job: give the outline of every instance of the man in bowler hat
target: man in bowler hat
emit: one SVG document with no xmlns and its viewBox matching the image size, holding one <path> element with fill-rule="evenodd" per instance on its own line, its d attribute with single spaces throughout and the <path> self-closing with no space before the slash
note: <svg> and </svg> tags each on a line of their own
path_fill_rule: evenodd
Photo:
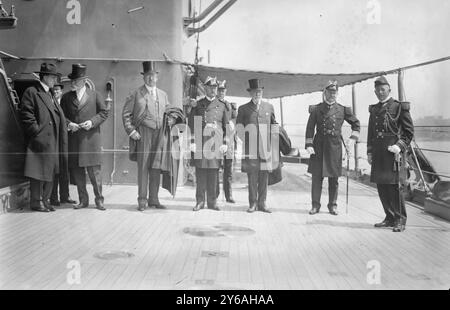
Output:
<svg viewBox="0 0 450 310">
<path fill-rule="evenodd" d="M 359 137 L 360 127 L 360 122 L 352 112 L 351 108 L 343 106 L 336 101 L 338 90 L 338 86 L 337 81 L 329 81 L 323 91 L 323 102 L 309 107 L 310 114 L 307 124 L 305 138 L 305 147 L 310 155 L 308 170 L 312 175 L 312 184 L 311 188 L 312 204 L 311 215 L 318 213 L 321 206 L 321 201 L 322 185 L 324 177 L 328 177 L 328 209 L 330 214 L 337 215 L 338 178 L 342 175 L 342 145 L 343 139 L 341 130 L 344 120 L 351 125 L 352 132 L 350 137 L 345 144 L 348 151 Z"/>
<path fill-rule="evenodd" d="M 87 74 L 87 67 L 83 64 L 72 64 L 72 71 L 68 76 L 71 81 L 72 90 L 64 94 L 61 101 L 61 106 L 68 121 L 69 139 L 69 168 L 70 176 L 75 182 L 79 197 L 79 204 L 73 207 L 76 209 L 87 208 L 89 205 L 89 198 L 86 186 L 86 169 L 94 191 L 96 208 L 100 210 L 105 210 L 104 203 L 104 198 L 102 194 L 102 185 L 101 164 L 102 158 L 100 125 L 107 119 L 109 112 L 107 105 L 100 94 L 86 86 Z"/>
<path fill-rule="evenodd" d="M 50 204 L 54 206 L 60 206 L 60 203 L 66 203 L 73 204 L 77 203 L 69 197 L 69 180 L 68 171 L 64 171 L 56 175 L 53 183 L 53 187 L 50 199 Z M 63 93 L 64 86 L 61 81 L 61 77 L 59 75 L 56 84 L 52 87 L 52 92 L 59 106 L 60 104 Z M 58 186 L 59 188 L 59 200 L 58 197 Z"/>
<path fill-rule="evenodd" d="M 263 88 L 259 79 L 250 79 L 247 90 L 251 97 L 251 101 L 239 107 L 236 122 L 236 130 L 239 137 L 243 142 L 243 157 L 241 167 L 242 172 L 246 172 L 248 177 L 249 199 L 249 208 L 247 212 L 251 213 L 258 210 L 267 213 L 271 213 L 266 204 L 268 181 L 269 173 L 277 168 L 279 164 L 279 159 L 272 154 L 279 154 L 279 148 L 278 143 L 267 144 L 272 138 L 272 125 L 277 124 L 275 117 L 273 106 L 269 103 L 262 100 L 264 86 Z M 267 156 L 267 148 L 269 148 L 270 154 Z"/>
<path fill-rule="evenodd" d="M 30 208 L 35 211 L 44 212 L 56 211 L 49 201 L 52 189 L 52 183 L 56 174 L 63 173 L 67 168 L 67 136 L 66 119 L 62 110 L 51 92 L 51 89 L 57 81 L 59 75 L 54 64 L 46 63 L 42 63 L 39 73 L 40 83 L 25 90 L 21 102 L 19 114 L 24 130 L 26 141 L 26 155 L 25 160 L 24 175 L 30 178 Z"/>
<path fill-rule="evenodd" d="M 138 210 L 143 211 L 148 207 L 153 207 L 159 209 L 165 209 L 166 207 L 160 203 L 158 195 L 159 191 L 161 177 L 161 159 L 163 155 L 158 148 L 161 139 L 160 132 L 164 122 L 164 115 L 170 104 L 166 92 L 156 87 L 159 75 L 154 61 L 145 61 L 143 64 L 143 76 L 144 84 L 127 97 L 122 113 L 123 124 L 126 132 L 131 139 L 135 140 L 137 144 L 138 190 Z M 168 117 L 169 125 L 175 124 L 175 120 L 171 117 Z"/>
<path fill-rule="evenodd" d="M 409 111 L 410 107 L 409 102 L 400 102 L 394 99 L 390 95 L 391 89 L 386 77 L 382 76 L 375 80 L 375 93 L 379 101 L 377 104 L 368 106 L 370 114 L 368 128 L 367 149 L 368 160 L 371 165 L 371 174 L 370 181 L 377 184 L 377 189 L 385 214 L 385 218 L 382 222 L 375 224 L 375 227 L 393 227 L 393 232 L 400 232 L 404 230 L 407 218 L 403 193 L 404 184 L 402 184 L 405 179 L 406 170 L 404 165 L 405 161 L 405 154 L 410 143 L 414 135 L 414 128 L 412 119 Z"/>
</svg>

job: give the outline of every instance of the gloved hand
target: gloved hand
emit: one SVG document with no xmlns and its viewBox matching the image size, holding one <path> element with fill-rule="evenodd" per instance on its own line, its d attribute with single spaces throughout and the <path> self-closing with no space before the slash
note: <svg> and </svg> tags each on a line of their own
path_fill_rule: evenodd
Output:
<svg viewBox="0 0 450 310">
<path fill-rule="evenodd" d="M 134 140 L 140 140 L 141 136 L 140 136 L 139 132 L 137 132 L 136 130 L 131 133 L 130 138 L 132 138 Z"/>
<path fill-rule="evenodd" d="M 167 118 L 168 124 L 170 127 L 174 125 L 176 121 L 176 119 L 174 117 L 170 116 L 168 116 L 168 120 Z"/>
<path fill-rule="evenodd" d="M 211 128 L 215 129 L 217 128 L 217 124 L 215 122 L 213 123 L 208 123 L 205 125 L 205 129 L 207 128 Z"/>
<path fill-rule="evenodd" d="M 68 131 L 76 132 L 77 131 L 81 128 L 80 127 L 78 124 L 71 122 L 68 125 Z"/>
<path fill-rule="evenodd" d="M 220 146 L 219 149 L 222 153 L 226 153 L 228 149 L 228 146 L 225 144 L 224 144 Z"/>
<path fill-rule="evenodd" d="M 234 131 L 235 127 L 235 124 L 231 121 L 229 121 L 228 125 L 230 130 L 233 131 Z"/>
<path fill-rule="evenodd" d="M 368 163 L 371 165 L 372 163 L 372 154 L 370 153 L 368 153 L 367 156 Z"/>
<path fill-rule="evenodd" d="M 191 107 L 196 107 L 197 105 L 197 101 L 194 99 L 190 99 L 190 102 L 189 103 Z"/>
<path fill-rule="evenodd" d="M 307 147 L 306 149 L 309 154 L 311 155 L 315 154 L 315 151 L 313 147 Z"/>
<path fill-rule="evenodd" d="M 89 130 L 92 128 L 92 124 L 93 125 L 91 120 L 89 120 L 84 122 L 78 125 L 80 126 L 80 127 L 88 131 Z"/>
<path fill-rule="evenodd" d="M 393 153 L 395 154 L 399 154 L 401 151 L 400 147 L 396 145 L 392 145 L 388 147 L 388 151 Z"/>
<path fill-rule="evenodd" d="M 196 152 L 196 144 L 195 143 L 191 143 L 190 146 L 190 151 L 192 152 Z"/>
</svg>

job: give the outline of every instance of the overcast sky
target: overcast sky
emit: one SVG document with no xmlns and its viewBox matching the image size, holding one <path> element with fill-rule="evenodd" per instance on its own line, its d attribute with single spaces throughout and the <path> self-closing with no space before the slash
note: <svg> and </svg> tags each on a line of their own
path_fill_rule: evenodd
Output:
<svg viewBox="0 0 450 310">
<path fill-rule="evenodd" d="M 297 73 L 351 73 L 387 70 L 418 63 L 450 55 L 449 31 L 450 27 L 450 0 L 342 0 L 338 1 L 320 0 L 238 0 L 229 10 L 205 31 L 200 34 L 200 46 L 206 62 L 207 50 L 211 53 L 211 66 L 274 71 L 285 71 Z M 445 92 L 450 80 L 450 61 L 405 72 L 406 99 L 412 103 L 412 115 L 416 118 L 429 115 L 439 115 L 450 118 L 450 105 Z M 289 113 L 285 113 L 285 123 L 306 122 L 306 105 L 318 103 L 322 95 L 316 94 L 290 97 L 283 100 Z M 373 91 L 373 80 L 357 84 L 358 115 L 362 122 L 367 122 L 367 106 L 377 101 Z M 193 62 L 195 38 L 194 36 L 184 42 L 184 59 Z M 351 87 L 346 87 L 340 90 L 339 101 L 345 105 L 351 105 Z M 391 75 L 387 77 L 392 82 L 393 94 L 397 98 L 396 75 Z M 379 15 L 380 23 L 368 23 L 368 19 L 376 22 L 377 16 L 373 3 L 380 5 Z M 213 0 L 202 0 L 201 4 L 203 9 Z M 196 0 L 197 10 L 201 1 Z M 246 100 L 235 99 L 241 103 Z"/>
</svg>

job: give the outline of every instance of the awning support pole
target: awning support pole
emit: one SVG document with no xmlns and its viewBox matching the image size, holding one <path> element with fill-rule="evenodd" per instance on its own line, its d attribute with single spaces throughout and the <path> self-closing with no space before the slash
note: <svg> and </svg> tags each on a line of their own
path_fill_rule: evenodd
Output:
<svg viewBox="0 0 450 310">
<path fill-rule="evenodd" d="M 359 142 L 358 142 L 354 144 L 354 154 L 355 168 L 355 172 L 356 176 L 359 176 L 359 151 L 358 153 L 359 147 L 358 149 Z M 355 84 L 352 84 L 352 106 L 353 112 L 355 116 L 357 115 L 356 100 L 356 93 Z"/>
<path fill-rule="evenodd" d="M 280 97 L 280 107 L 281 127 L 284 128 L 284 123 L 283 110 L 283 106 L 282 97 Z"/>
<path fill-rule="evenodd" d="M 404 70 L 400 69 L 398 72 L 398 95 L 399 101 L 405 101 L 405 94 L 403 81 L 404 79 Z"/>
</svg>

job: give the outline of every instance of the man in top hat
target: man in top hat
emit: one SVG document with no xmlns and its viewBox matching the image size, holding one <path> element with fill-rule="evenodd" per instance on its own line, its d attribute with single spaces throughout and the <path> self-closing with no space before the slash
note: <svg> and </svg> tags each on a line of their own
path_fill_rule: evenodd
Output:
<svg viewBox="0 0 450 310">
<path fill-rule="evenodd" d="M 86 186 L 86 169 L 94 191 L 96 208 L 100 210 L 105 210 L 102 192 L 101 157 L 102 158 L 100 125 L 107 119 L 109 112 L 107 105 L 100 94 L 86 86 L 86 81 L 88 77 L 86 74 L 87 66 L 82 64 L 72 64 L 72 71 L 68 76 L 71 81 L 72 90 L 64 94 L 61 100 L 61 106 L 68 121 L 69 139 L 69 167 L 70 177 L 76 184 L 79 197 L 79 204 L 73 207 L 77 209 L 85 208 L 89 206 L 89 198 Z"/>
<path fill-rule="evenodd" d="M 379 101 L 377 104 L 368 106 L 370 114 L 368 127 L 367 150 L 368 160 L 371 165 L 371 176 L 370 181 L 377 184 L 378 193 L 385 213 L 385 219 L 380 223 L 375 224 L 375 227 L 393 227 L 393 232 L 399 232 L 404 231 L 407 218 L 403 193 L 403 183 L 406 172 L 404 165 L 406 151 L 414 135 L 414 128 L 412 119 L 410 113 L 410 104 L 407 102 L 400 102 L 394 99 L 390 95 L 390 85 L 385 77 L 382 76 L 375 80 L 375 93 Z"/>
<path fill-rule="evenodd" d="M 217 188 L 218 172 L 223 155 L 227 150 L 227 140 L 224 134 L 229 121 L 225 104 L 217 99 L 217 78 L 207 77 L 204 83 L 206 93 L 205 97 L 197 101 L 197 103 L 192 109 L 188 117 L 188 123 L 191 135 L 191 151 L 195 153 L 192 162 L 195 167 L 196 179 L 196 204 L 193 210 L 198 211 L 205 207 L 205 191 L 207 198 L 207 208 L 214 210 L 219 210 L 217 203 Z"/>
<path fill-rule="evenodd" d="M 50 199 L 50 204 L 54 206 L 60 206 L 60 203 L 66 203 L 75 204 L 76 202 L 69 197 L 69 182 L 68 171 L 64 171 L 56 175 L 53 183 L 53 187 Z M 52 87 L 52 92 L 59 106 L 60 104 L 63 92 L 64 86 L 61 81 L 61 77 L 58 76 L 56 84 Z M 58 199 L 58 186 L 59 188 L 59 193 L 60 199 Z"/>
<path fill-rule="evenodd" d="M 338 178 L 342 175 L 342 144 L 343 140 L 341 131 L 344 120 L 351 125 L 352 132 L 350 137 L 345 144 L 348 151 L 350 151 L 351 147 L 359 138 L 360 126 L 360 122 L 352 112 L 351 108 L 343 106 L 337 102 L 338 88 L 337 81 L 329 81 L 323 91 L 323 102 L 309 107 L 309 118 L 307 123 L 305 139 L 305 147 L 310 155 L 308 170 L 312 175 L 312 185 L 311 189 L 312 203 L 311 215 L 318 213 L 321 206 L 320 198 L 321 200 L 322 186 L 324 177 L 328 177 L 328 209 L 330 214 L 337 215 Z"/>
<path fill-rule="evenodd" d="M 25 90 L 22 99 L 19 114 L 23 125 L 27 146 L 26 151 L 24 175 L 30 178 L 30 208 L 35 211 L 44 212 L 55 211 L 54 207 L 49 204 L 49 200 L 52 189 L 52 183 L 56 174 L 61 173 L 67 169 L 67 136 L 66 119 L 63 112 L 51 92 L 51 89 L 57 81 L 59 75 L 54 64 L 46 63 L 42 63 L 39 73 L 40 83 Z"/>
<path fill-rule="evenodd" d="M 218 81 L 218 100 L 222 102 L 225 105 L 229 122 L 229 126 L 227 126 L 226 131 L 227 140 L 228 144 L 227 152 L 225 154 L 223 162 L 223 189 L 225 196 L 227 202 L 231 203 L 235 203 L 232 194 L 232 178 L 233 162 L 235 146 L 235 133 L 234 129 L 237 115 L 237 107 L 236 103 L 231 103 L 225 99 L 227 89 L 226 84 L 226 80 Z M 217 196 L 220 192 L 220 187 L 218 179 L 217 186 Z"/>
<path fill-rule="evenodd" d="M 239 107 L 236 122 L 236 130 L 239 137 L 243 142 L 243 157 L 241 165 L 241 171 L 247 173 L 248 178 L 249 198 L 249 208 L 247 212 L 251 213 L 258 210 L 267 213 L 271 213 L 266 204 L 268 181 L 269 173 L 277 168 L 279 164 L 279 159 L 271 155 L 278 154 L 279 147 L 278 143 L 269 144 L 273 137 L 271 125 L 277 124 L 275 117 L 273 106 L 269 103 L 262 100 L 264 88 L 259 79 L 250 79 L 247 90 L 251 97 L 251 101 Z M 269 147 L 270 155 L 266 154 Z"/>
<path fill-rule="evenodd" d="M 158 76 L 159 72 L 156 69 L 155 62 L 146 60 L 143 64 L 143 76 L 144 84 L 127 97 L 122 113 L 123 122 L 126 133 L 137 143 L 138 190 L 138 211 L 144 211 L 146 207 L 154 207 L 158 209 L 165 209 L 166 207 L 161 204 L 158 196 L 160 184 L 161 166 L 161 159 L 162 154 L 157 149 L 161 139 L 159 135 L 160 129 L 163 126 L 164 114 L 169 104 L 168 96 L 165 92 L 157 87 Z M 174 123 L 173 119 L 169 117 L 169 122 Z"/>
</svg>

